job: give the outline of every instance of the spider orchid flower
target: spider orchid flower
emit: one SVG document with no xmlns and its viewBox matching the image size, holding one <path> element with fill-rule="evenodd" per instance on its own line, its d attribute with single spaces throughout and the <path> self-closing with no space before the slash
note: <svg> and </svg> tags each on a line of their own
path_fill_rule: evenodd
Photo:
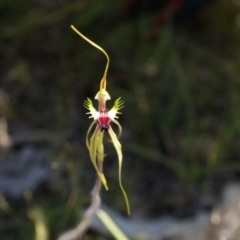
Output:
<svg viewBox="0 0 240 240">
<path fill-rule="evenodd" d="M 104 161 L 104 149 L 103 142 L 104 132 L 108 133 L 110 137 L 117 154 L 119 167 L 118 173 L 119 181 L 119 185 L 124 197 L 126 204 L 128 214 L 130 214 L 130 206 L 127 195 L 123 187 L 122 182 L 121 174 L 122 168 L 122 162 L 123 158 L 122 154 L 121 145 L 118 138 L 121 134 L 122 130 L 120 123 L 116 119 L 118 118 L 117 114 L 122 114 L 118 111 L 123 107 L 123 102 L 120 98 L 116 99 L 114 104 L 110 111 L 106 106 L 106 101 L 111 99 L 109 94 L 106 89 L 107 82 L 106 78 L 110 60 L 108 54 L 99 46 L 86 37 L 81 33 L 73 26 L 71 24 L 71 28 L 81 37 L 90 44 L 102 52 L 107 58 L 107 62 L 103 77 L 100 83 L 100 89 L 94 98 L 98 101 L 98 110 L 95 109 L 92 102 L 88 97 L 84 103 L 84 107 L 90 111 L 88 113 L 93 120 L 87 132 L 86 139 L 86 143 L 91 161 L 98 175 L 106 190 L 108 190 L 108 187 L 106 179 L 102 171 L 98 166 L 98 161 Z M 117 137 L 111 126 L 111 123 L 115 123 L 119 129 L 119 133 Z M 94 126 L 96 126 L 90 138 L 89 140 L 89 136 Z"/>
</svg>

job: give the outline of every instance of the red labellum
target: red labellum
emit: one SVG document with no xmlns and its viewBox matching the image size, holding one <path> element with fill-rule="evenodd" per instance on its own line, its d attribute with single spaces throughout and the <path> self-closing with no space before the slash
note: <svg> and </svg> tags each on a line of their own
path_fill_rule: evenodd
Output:
<svg viewBox="0 0 240 240">
<path fill-rule="evenodd" d="M 99 129 L 102 131 L 108 131 L 110 127 L 110 122 L 111 124 L 112 119 L 108 117 L 108 112 L 107 110 L 103 112 L 100 112 L 100 117 L 97 119 L 96 120 L 98 124 Z"/>
</svg>

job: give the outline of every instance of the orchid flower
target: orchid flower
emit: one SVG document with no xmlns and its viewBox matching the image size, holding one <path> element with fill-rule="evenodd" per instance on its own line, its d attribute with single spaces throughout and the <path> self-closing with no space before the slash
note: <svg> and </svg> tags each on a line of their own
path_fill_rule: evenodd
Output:
<svg viewBox="0 0 240 240">
<path fill-rule="evenodd" d="M 130 207 L 127 195 L 123 187 L 122 182 L 121 174 L 122 168 L 122 161 L 123 159 L 121 145 L 116 135 L 111 126 L 111 123 L 115 123 L 119 129 L 119 136 L 121 135 L 122 129 L 120 123 L 116 119 L 118 118 L 117 114 L 122 114 L 118 111 L 123 107 L 123 102 L 120 98 L 116 99 L 114 104 L 110 111 L 106 106 L 106 101 L 111 99 L 109 94 L 106 89 L 107 82 L 106 78 L 110 60 L 108 54 L 99 46 L 86 37 L 81 33 L 73 26 L 71 24 L 71 28 L 81 37 L 90 44 L 102 52 L 106 56 L 107 62 L 103 77 L 100 83 L 100 89 L 94 98 L 98 101 L 98 110 L 95 109 L 92 102 L 88 97 L 84 103 L 84 107 L 90 111 L 88 113 L 93 120 L 87 132 L 86 139 L 86 143 L 91 161 L 98 175 L 106 190 L 108 190 L 108 187 L 106 179 L 102 171 L 98 166 L 98 161 L 104 161 L 104 149 L 103 142 L 104 132 L 108 133 L 110 137 L 117 154 L 118 158 L 119 169 L 118 173 L 119 181 L 120 188 L 123 194 L 126 204 L 128 214 L 130 214 Z M 96 126 L 90 138 L 89 137 L 90 133 L 94 126 Z"/>
</svg>

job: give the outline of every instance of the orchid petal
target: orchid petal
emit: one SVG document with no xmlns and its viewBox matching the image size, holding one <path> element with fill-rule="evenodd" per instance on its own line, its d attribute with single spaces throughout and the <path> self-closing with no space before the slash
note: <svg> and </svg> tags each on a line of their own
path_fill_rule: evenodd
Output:
<svg viewBox="0 0 240 240">
<path fill-rule="evenodd" d="M 122 128 L 119 122 L 115 119 L 113 122 L 118 126 L 119 131 L 117 136 L 118 138 L 119 139 L 122 133 Z"/>
<path fill-rule="evenodd" d="M 119 185 L 124 196 L 126 204 L 128 215 L 130 215 L 130 206 L 128 198 L 126 193 L 122 185 L 121 173 L 122 169 L 122 154 L 121 145 L 116 135 L 112 129 L 111 126 L 108 131 L 109 134 L 114 146 L 118 156 L 119 168 Z"/>
<path fill-rule="evenodd" d="M 119 139 L 122 133 L 122 128 L 120 124 L 117 120 L 112 121 L 118 126 L 118 130 L 119 130 L 117 137 Z M 111 142 L 113 141 L 109 140 L 107 141 Z"/>
</svg>

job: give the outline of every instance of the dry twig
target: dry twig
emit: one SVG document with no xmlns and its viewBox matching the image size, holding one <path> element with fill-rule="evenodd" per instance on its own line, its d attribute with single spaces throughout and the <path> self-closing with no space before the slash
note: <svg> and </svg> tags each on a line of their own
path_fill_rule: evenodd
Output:
<svg viewBox="0 0 240 240">
<path fill-rule="evenodd" d="M 61 235 L 58 239 L 59 240 L 74 240 L 74 239 L 82 237 L 90 225 L 92 217 L 93 217 L 100 207 L 101 203 L 100 191 L 101 189 L 102 183 L 97 173 L 95 184 L 91 194 L 92 196 L 92 203 L 89 207 L 85 213 L 81 222 L 73 229 Z M 98 163 L 99 171 L 102 172 L 103 166 L 103 160 L 99 160 Z"/>
</svg>

